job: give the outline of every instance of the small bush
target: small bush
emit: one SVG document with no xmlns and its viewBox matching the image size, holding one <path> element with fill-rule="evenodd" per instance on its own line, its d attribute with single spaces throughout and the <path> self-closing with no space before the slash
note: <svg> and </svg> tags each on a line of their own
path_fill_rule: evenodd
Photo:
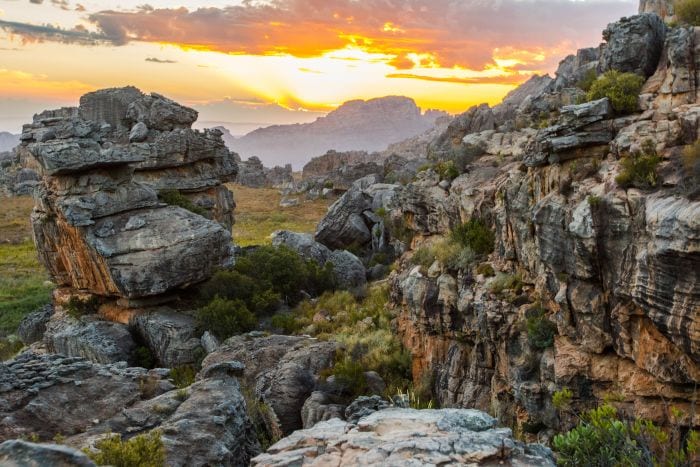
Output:
<svg viewBox="0 0 700 467">
<path fill-rule="evenodd" d="M 545 349 L 553 345 L 557 329 L 555 324 L 553 323 L 546 317 L 545 310 L 540 307 L 528 311 L 530 315 L 526 320 L 528 340 L 532 346 L 538 349 Z"/>
<path fill-rule="evenodd" d="M 272 316 L 271 321 L 271 325 L 273 328 L 282 330 L 285 334 L 293 334 L 300 330 L 300 326 L 296 318 L 293 314 L 285 313 L 279 313 Z"/>
<path fill-rule="evenodd" d="M 479 265 L 478 265 L 476 269 L 476 273 L 480 275 L 482 275 L 486 277 L 491 277 L 495 276 L 495 272 L 494 269 L 491 264 L 487 263 L 483 263 Z"/>
<path fill-rule="evenodd" d="M 489 288 L 492 293 L 499 294 L 507 290 L 511 290 L 518 295 L 522 290 L 523 284 L 521 276 L 518 274 L 510 274 L 498 273 L 495 278 L 492 279 L 489 285 Z"/>
<path fill-rule="evenodd" d="M 149 347 L 143 346 L 138 346 L 133 352 L 131 356 L 132 365 L 143 368 L 150 369 L 154 368 L 156 363 L 155 357 Z"/>
<path fill-rule="evenodd" d="M 324 188 L 327 189 L 332 189 L 334 188 L 334 184 L 333 181 L 329 180 L 328 180 L 324 182 Z"/>
<path fill-rule="evenodd" d="M 573 392 L 568 388 L 563 388 L 563 389 L 554 393 L 552 398 L 552 402 L 555 408 L 560 411 L 566 410 L 570 407 L 571 401 L 573 397 Z"/>
<path fill-rule="evenodd" d="M 576 86 L 585 92 L 589 92 L 593 84 L 596 80 L 598 76 L 595 67 L 587 71 L 581 79 L 577 82 Z"/>
<path fill-rule="evenodd" d="M 674 10 L 677 19 L 683 23 L 694 26 L 700 26 L 700 0 L 676 0 L 674 4 Z"/>
<path fill-rule="evenodd" d="M 91 295 L 90 297 L 82 299 L 75 296 L 71 297 L 64 307 L 68 315 L 74 318 L 78 319 L 82 316 L 96 313 L 100 304 L 100 300 L 97 296 Z"/>
<path fill-rule="evenodd" d="M 453 241 L 465 247 L 469 247 L 476 255 L 487 255 L 493 252 L 495 244 L 495 235 L 482 220 L 474 218 L 467 222 L 454 228 L 451 233 L 451 237 Z"/>
<path fill-rule="evenodd" d="M 601 204 L 602 200 L 602 198 L 598 196 L 594 195 L 589 195 L 587 199 L 588 203 L 591 208 L 595 208 Z"/>
<path fill-rule="evenodd" d="M 578 426 L 566 433 L 554 437 L 552 446 L 557 455 L 557 463 L 561 466 L 655 466 L 659 465 L 679 467 L 692 465 L 696 455 L 700 452 L 700 437 L 695 431 L 691 431 L 680 449 L 674 449 L 669 446 L 671 440 L 667 433 L 649 421 L 641 420 L 626 420 L 621 418 L 615 408 L 607 403 L 602 406 L 584 413 Z"/>
<path fill-rule="evenodd" d="M 217 296 L 207 305 L 201 308 L 197 312 L 197 319 L 201 327 L 215 334 L 218 338 L 223 340 L 234 335 L 248 332 L 254 329 L 257 323 L 255 316 L 248 309 L 243 301 L 239 300 L 229 300 Z"/>
<path fill-rule="evenodd" d="M 644 79 L 640 76 L 633 73 L 623 73 L 613 70 L 607 72 L 594 81 L 587 94 L 588 101 L 598 100 L 606 97 L 610 99 L 613 109 L 620 114 L 635 113 L 638 109 L 638 101 L 640 93 L 644 83 Z"/>
<path fill-rule="evenodd" d="M 349 356 L 345 355 L 338 359 L 332 369 L 332 373 L 335 378 L 335 382 L 342 388 L 344 393 L 348 394 L 353 400 L 359 396 L 367 394 L 368 389 L 365 374 L 366 369 L 362 364 Z"/>
<path fill-rule="evenodd" d="M 436 164 L 434 168 L 438 174 L 441 180 L 447 180 L 452 181 L 460 175 L 460 171 L 459 170 L 453 161 L 441 161 Z"/>
<path fill-rule="evenodd" d="M 621 163 L 622 168 L 615 180 L 618 185 L 623 188 L 627 188 L 634 187 L 642 189 L 650 189 L 656 187 L 658 183 L 657 167 L 661 160 L 655 150 L 653 141 L 647 139 L 643 146 L 642 151 L 633 153 L 622 158 Z"/>
<path fill-rule="evenodd" d="M 185 388 L 189 386 L 195 382 L 196 373 L 196 369 L 191 365 L 183 365 L 171 369 L 169 373 L 169 377 L 177 388 L 181 389 Z"/>
<path fill-rule="evenodd" d="M 431 247 L 425 246 L 421 246 L 416 250 L 411 258 L 411 262 L 413 265 L 420 266 L 425 269 L 429 269 L 436 259 L 435 251 Z"/>
<path fill-rule="evenodd" d="M 160 201 L 169 205 L 177 206 L 204 217 L 208 213 L 204 209 L 196 205 L 182 194 L 179 190 L 175 189 L 159 190 L 158 197 Z"/>
<path fill-rule="evenodd" d="M 114 435 L 99 441 L 94 445 L 100 452 L 94 452 L 88 449 L 83 450 L 97 465 L 109 465 L 115 467 L 161 467 L 165 465 L 166 457 L 166 451 L 159 431 L 153 431 L 148 434 L 136 436 L 124 442 L 119 435 Z"/>
</svg>

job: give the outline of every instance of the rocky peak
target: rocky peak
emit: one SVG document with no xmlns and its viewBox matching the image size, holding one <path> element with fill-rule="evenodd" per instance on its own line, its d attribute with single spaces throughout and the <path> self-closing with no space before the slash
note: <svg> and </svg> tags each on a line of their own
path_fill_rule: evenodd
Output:
<svg viewBox="0 0 700 467">
<path fill-rule="evenodd" d="M 674 4 L 674 0 L 640 0 L 639 13 L 654 13 L 663 19 L 668 23 L 675 19 Z"/>
</svg>

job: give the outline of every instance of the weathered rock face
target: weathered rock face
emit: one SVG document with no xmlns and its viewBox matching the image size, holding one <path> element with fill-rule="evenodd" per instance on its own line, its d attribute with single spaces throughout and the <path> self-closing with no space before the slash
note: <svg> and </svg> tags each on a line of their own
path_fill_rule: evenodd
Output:
<svg viewBox="0 0 700 467">
<path fill-rule="evenodd" d="M 231 261 L 230 230 L 234 205 L 232 195 L 221 183 L 233 180 L 237 171 L 236 164 L 217 130 L 197 131 L 189 129 L 197 116 L 196 112 L 156 94 L 145 95 L 133 87 L 99 91 L 82 96 L 80 108 L 66 108 L 37 114 L 33 123 L 24 127 L 20 152 L 31 155 L 37 162 L 43 175 L 32 220 L 35 239 L 40 258 L 57 284 L 98 295 L 133 299 L 160 295 L 208 278 L 216 268 Z M 159 190 L 179 190 L 216 222 L 176 206 L 165 206 L 157 200 Z"/>
<path fill-rule="evenodd" d="M 237 336 L 229 339 L 213 353 L 207 356 L 202 364 L 204 368 L 224 362 L 236 361 L 242 363 L 245 368 L 241 382 L 256 398 L 269 406 L 272 415 L 270 431 L 287 434 L 302 427 L 302 407 L 314 390 L 318 381 L 321 370 L 331 367 L 334 361 L 337 344 L 303 337 L 274 335 L 266 337 Z"/>
<path fill-rule="evenodd" d="M 356 180 L 373 174 L 379 176 L 385 172 L 381 164 L 383 159 L 380 153 L 368 153 L 364 151 L 355 151 L 339 152 L 332 150 L 321 156 L 314 158 L 303 167 L 302 181 L 296 183 L 295 190 L 299 192 L 310 192 L 319 191 L 325 188 L 344 191 L 349 189 Z"/>
<path fill-rule="evenodd" d="M 41 467 L 94 467 L 95 465 L 85 454 L 77 450 L 60 445 L 44 444 L 39 444 L 18 440 L 10 440 L 0 444 L 0 462 L 4 465 L 10 467 L 28 466 Z"/>
<path fill-rule="evenodd" d="M 574 105 L 561 105 L 577 93 L 551 88 L 535 96 L 529 93 L 515 113 L 515 122 L 525 122 L 536 108 L 554 112 L 550 126 L 539 130 L 515 127 L 484 107 L 472 109 L 430 146 L 438 150 L 455 137 L 472 150 L 464 173 L 449 183 L 430 170 L 420 173 L 414 182 L 392 189 L 391 204 L 369 203 L 363 195 L 386 187 L 380 184 L 350 191 L 330 209 L 315 238 L 336 248 L 367 237 L 368 223 L 354 221 L 371 218 L 371 209 L 386 208 L 385 219 L 400 219 L 413 240 L 404 245 L 414 249 L 446 237 L 452 228 L 471 218 L 481 218 L 495 234 L 495 251 L 481 260 L 496 270 L 496 278 L 486 276 L 477 263 L 455 269 L 435 262 L 427 271 L 409 264 L 410 251 L 401 261 L 399 270 L 390 276 L 397 329 L 406 347 L 412 350 L 414 381 L 430 381 L 441 406 L 488 409 L 508 426 L 521 425 L 560 428 L 558 415 L 551 402 L 552 394 L 563 387 L 573 389 L 575 407 L 582 409 L 595 405 L 612 390 L 621 397 L 620 407 L 628 412 L 663 424 L 669 421 L 665 400 L 673 400 L 686 415 L 683 425 L 700 425 L 691 403 L 700 374 L 699 343 L 699 313 L 700 203 L 687 195 L 680 158 L 682 145 L 694 143 L 698 134 L 697 71 L 696 28 L 672 28 L 666 35 L 658 66 L 645 85 L 640 101 L 641 113 L 615 118 L 606 100 Z M 614 180 L 621 170 L 620 157 L 641 147 L 646 139 L 652 139 L 662 160 L 657 170 L 663 180 L 655 190 L 621 189 Z M 568 87 L 580 70 L 597 68 L 598 56 L 594 49 L 586 49 L 562 64 L 563 85 Z M 650 15 L 623 22 L 618 29 L 656 45 L 657 19 Z M 527 332 L 527 321 L 541 312 L 555 329 L 551 345 L 534 340 Z M 648 77 L 653 46 L 637 58 L 636 67 Z M 639 21 L 650 27 L 635 33 Z"/>
<path fill-rule="evenodd" d="M 337 465 L 350 466 L 373 465 L 492 465 L 500 463 L 516 466 L 555 466 L 551 452 L 542 445 L 526 445 L 514 440 L 510 429 L 496 427 L 496 420 L 484 413 L 473 410 L 434 410 L 386 409 L 370 414 L 353 424 L 336 419 L 320 423 L 309 429 L 297 431 L 274 445 L 265 453 L 252 460 L 252 466 L 316 466 Z"/>
<path fill-rule="evenodd" d="M 202 370 L 205 376 L 181 392 L 165 379 L 169 371 L 161 369 L 126 368 L 126 364 L 101 365 L 78 358 L 26 353 L 9 362 L 0 364 L 0 440 L 36 435 L 43 441 L 60 434 L 65 437 L 65 445 L 76 448 L 94 448 L 94 443 L 108 433 L 129 437 L 155 429 L 161 430 L 167 456 L 167 464 L 176 466 L 207 465 L 247 466 L 250 458 L 259 452 L 259 446 L 246 412 L 245 402 L 236 378 L 227 372 Z M 34 460 L 53 459 L 60 463 L 38 465 L 60 465 L 61 459 L 72 459 L 70 450 L 44 446 L 45 451 L 37 452 L 35 447 L 9 442 L 0 446 L 0 460 L 5 455 L 14 460 L 31 455 Z"/>
<path fill-rule="evenodd" d="M 602 53 L 599 66 L 601 72 L 612 70 L 636 73 L 647 78 L 655 72 L 662 52 L 665 39 L 666 27 L 663 21 L 656 13 L 645 13 L 622 19 L 618 22 L 610 24 L 602 34 L 607 43 Z"/>
<path fill-rule="evenodd" d="M 675 19 L 674 0 L 640 0 L 639 13 L 655 13 L 667 22 L 671 22 Z"/>
</svg>

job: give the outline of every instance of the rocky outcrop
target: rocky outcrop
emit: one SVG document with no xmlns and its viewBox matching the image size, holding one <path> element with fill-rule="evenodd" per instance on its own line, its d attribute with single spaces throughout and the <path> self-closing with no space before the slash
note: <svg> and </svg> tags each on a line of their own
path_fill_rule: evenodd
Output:
<svg viewBox="0 0 700 467">
<path fill-rule="evenodd" d="M 194 131 L 189 128 L 196 118 L 196 112 L 156 94 L 145 95 L 133 87 L 99 91 L 82 96 L 80 108 L 65 108 L 36 115 L 33 123 L 24 127 L 20 152 L 31 155 L 37 161 L 43 175 L 32 220 L 35 239 L 40 258 L 57 285 L 108 297 L 142 298 L 163 294 L 208 278 L 216 268 L 231 261 L 230 236 L 233 203 L 232 195 L 221 183 L 235 177 L 236 165 L 217 131 Z M 178 190 L 216 222 L 176 206 L 166 206 L 157 199 L 160 190 Z"/>
<path fill-rule="evenodd" d="M 16 147 L 19 143 L 19 135 L 15 135 L 8 132 L 2 131 L 0 134 L 0 153 L 9 152 Z"/>
<path fill-rule="evenodd" d="M 283 187 L 294 182 L 293 173 L 291 164 L 286 164 L 284 167 L 276 166 L 272 168 L 265 168 L 258 157 L 253 156 L 246 161 L 241 161 L 238 163 L 239 171 L 236 182 L 242 185 L 253 188 L 274 187 Z"/>
<path fill-rule="evenodd" d="M 390 278 L 398 332 L 405 346 L 412 351 L 414 381 L 430 381 L 436 398 L 442 407 L 472 407 L 489 411 L 508 426 L 528 427 L 547 437 L 567 423 L 552 406 L 552 393 L 566 386 L 574 392 L 573 406 L 580 410 L 597 405 L 613 388 L 625 412 L 663 424 L 670 422 L 666 401 L 671 400 L 685 415 L 683 426 L 700 426 L 692 405 L 695 387 L 700 378 L 698 351 L 698 309 L 700 301 L 697 272 L 700 204 L 686 195 L 681 160 L 682 145 L 694 143 L 699 127 L 696 81 L 698 56 L 693 28 L 672 28 L 666 35 L 658 66 L 645 85 L 638 113 L 617 118 L 605 99 L 580 105 L 569 102 L 583 91 L 568 88 L 582 71 L 598 68 L 599 57 L 591 48 L 563 61 L 557 79 L 524 98 L 511 121 L 499 120 L 505 115 L 484 107 L 474 108 L 431 144 L 436 158 L 442 147 L 449 158 L 464 163 L 463 174 L 449 182 L 430 169 L 419 173 L 412 183 L 392 189 L 392 202 L 384 206 L 383 219 L 401 221 L 390 229 L 390 245 L 402 236 L 408 251 Z M 495 252 L 482 258 L 466 258 L 464 264 L 442 264 L 437 260 L 429 267 L 414 266 L 409 259 L 417 249 L 447 238 L 454 227 L 474 217 L 482 220 L 495 234 Z M 320 222 L 317 240 L 339 246 L 368 236 L 357 221 L 370 213 L 362 193 L 385 189 L 383 184 L 348 191 Z M 656 172 L 664 180 L 652 190 L 622 189 L 615 180 L 622 169 L 620 158 L 631 151 L 641 150 L 650 138 L 661 160 Z M 648 76 L 659 23 L 652 15 L 644 15 L 610 27 L 610 41 L 623 30 L 645 43 L 633 67 Z M 539 126 L 534 116 L 546 110 L 545 128 L 520 127 L 524 123 Z M 540 342 L 532 335 L 538 326 L 552 337 Z M 629 70 L 628 64 L 607 62 L 613 67 Z"/>
<path fill-rule="evenodd" d="M 102 365 L 78 358 L 26 353 L 9 362 L 0 364 L 0 440 L 30 436 L 48 440 L 59 434 L 66 438 L 64 442 L 69 447 L 94 449 L 94 443 L 110 433 L 127 437 L 157 429 L 161 431 L 167 457 L 167 465 L 183 466 L 220 465 L 247 466 L 250 458 L 259 452 L 259 446 L 247 415 L 245 403 L 235 376 L 225 372 L 203 370 L 204 377 L 180 392 L 165 378 L 169 371 L 161 369 L 126 368 L 126 364 Z M 61 448 L 59 454 L 50 446 L 43 447 L 51 452 L 37 452 L 33 446 L 17 446 L 16 442 L 7 442 L 0 449 L 0 460 L 6 446 L 14 446 L 9 452 L 14 460 L 24 453 L 34 456 L 68 455 L 71 451 Z"/>
<path fill-rule="evenodd" d="M 274 426 L 268 427 L 269 431 L 287 434 L 302 427 L 302 408 L 316 387 L 321 371 L 333 365 L 337 343 L 320 341 L 306 337 L 273 335 L 268 337 L 255 337 L 246 335 L 230 338 L 215 351 L 206 357 L 203 363 L 204 368 L 220 363 L 234 361 L 241 362 L 245 368 L 241 382 L 242 386 L 252 393 L 254 398 L 269 406 L 272 417 L 270 421 Z"/>
<path fill-rule="evenodd" d="M 35 187 L 40 184 L 41 177 L 34 168 L 26 167 L 20 156 L 20 151 L 14 150 L 6 152 L 0 152 L 0 195 L 6 197 L 31 195 Z"/>
<path fill-rule="evenodd" d="M 41 340 L 46 332 L 46 326 L 54 312 L 53 305 L 45 305 L 45 306 L 25 316 L 20 323 L 17 330 L 17 334 L 22 342 L 26 345 L 30 345 Z"/>
<path fill-rule="evenodd" d="M 640 14 L 645 13 L 654 13 L 669 23 L 675 20 L 674 0 L 640 0 L 639 11 Z"/>
<path fill-rule="evenodd" d="M 434 410 L 386 409 L 370 414 L 353 424 L 336 419 L 320 423 L 309 429 L 298 431 L 269 448 L 267 452 L 251 460 L 253 466 L 279 466 L 306 465 L 313 466 L 336 465 L 441 465 L 449 466 L 506 464 L 516 466 L 555 466 L 551 452 L 542 445 L 526 445 L 514 440 L 510 429 L 496 427 L 496 420 L 484 413 L 472 410 Z"/>
<path fill-rule="evenodd" d="M 623 72 L 632 72 L 648 78 L 655 72 L 663 49 L 666 32 L 666 26 L 661 18 L 653 13 L 645 13 L 627 18 L 623 18 L 619 21 L 608 26 L 602 34 L 606 42 L 600 60 L 599 69 L 602 73 L 611 70 L 617 70 Z"/>
<path fill-rule="evenodd" d="M 365 101 L 358 100 L 346 102 L 335 110 L 311 123 L 303 124 L 273 126 L 256 130 L 232 142 L 234 150 L 246 157 L 255 155 L 266 161 L 286 161 L 299 168 L 312 157 L 324 153 L 332 149 L 339 151 L 383 151 L 389 144 L 401 141 L 430 129 L 440 113 L 427 112 L 424 116 L 411 98 L 396 96 L 389 96 Z"/>
<path fill-rule="evenodd" d="M 0 444 L 0 464 L 8 466 L 62 467 L 95 467 L 96 464 L 89 459 L 87 455 L 79 451 L 65 446 L 52 444 L 42 444 L 32 443 L 20 440 L 10 440 Z"/>
</svg>

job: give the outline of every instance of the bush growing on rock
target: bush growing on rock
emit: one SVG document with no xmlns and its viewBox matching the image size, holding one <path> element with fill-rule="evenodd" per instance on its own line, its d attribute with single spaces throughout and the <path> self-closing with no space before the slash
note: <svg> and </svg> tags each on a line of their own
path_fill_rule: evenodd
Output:
<svg viewBox="0 0 700 467">
<path fill-rule="evenodd" d="M 97 465 L 107 465 L 115 467 L 161 467 L 165 465 L 166 457 L 166 451 L 159 431 L 153 431 L 148 434 L 136 436 L 124 442 L 119 435 L 114 435 L 99 441 L 94 445 L 100 452 L 95 452 L 87 449 L 83 450 Z"/>
<path fill-rule="evenodd" d="M 158 197 L 160 201 L 169 205 L 178 206 L 189 211 L 202 216 L 206 216 L 206 211 L 202 208 L 196 205 L 182 194 L 179 190 L 175 189 L 159 190 Z"/>
<path fill-rule="evenodd" d="M 646 140 L 641 151 L 636 151 L 626 156 L 621 159 L 621 170 L 615 180 L 618 185 L 623 188 L 627 188 L 634 187 L 642 189 L 650 189 L 656 187 L 659 181 L 657 171 L 657 167 L 661 161 L 661 159 L 656 152 L 653 141 Z"/>
<path fill-rule="evenodd" d="M 526 324 L 527 328 L 528 340 L 532 346 L 538 349 L 545 349 L 553 345 L 557 327 L 545 316 L 545 310 L 537 306 L 535 309 L 529 311 L 530 315 L 527 319 Z"/>
<path fill-rule="evenodd" d="M 191 385 L 195 382 L 196 372 L 197 372 L 194 366 L 190 365 L 183 365 L 171 369 L 169 373 L 169 377 L 172 381 L 175 386 L 179 389 L 183 389 Z"/>
<path fill-rule="evenodd" d="M 592 84 L 587 94 L 588 101 L 592 101 L 608 97 L 615 111 L 622 114 L 632 113 L 638 110 L 638 103 L 639 95 L 644 84 L 644 78 L 634 73 L 622 73 L 615 70 L 611 70 L 597 78 Z"/>
<path fill-rule="evenodd" d="M 100 303 L 99 298 L 93 295 L 87 298 L 71 297 L 64 307 L 68 315 L 77 319 L 84 315 L 96 313 Z"/>
<path fill-rule="evenodd" d="M 684 180 L 688 194 L 695 195 L 699 192 L 700 188 L 700 139 L 693 144 L 684 149 L 682 157 L 682 163 L 684 171 Z"/>
<path fill-rule="evenodd" d="M 234 335 L 248 332 L 254 329 L 257 323 L 256 317 L 248 309 L 243 301 L 239 300 L 229 300 L 217 296 L 207 305 L 201 308 L 197 312 L 197 318 L 201 327 L 215 334 L 219 339 L 224 340 Z"/>
<path fill-rule="evenodd" d="M 588 70 L 581 79 L 577 82 L 576 86 L 585 92 L 589 92 L 593 84 L 598 77 L 596 70 L 594 68 Z"/>
<path fill-rule="evenodd" d="M 495 243 L 495 235 L 488 227 L 485 222 L 480 219 L 472 218 L 469 221 L 454 228 L 451 233 L 451 239 L 464 247 L 469 247 L 476 255 L 487 255 L 493 252 Z"/>
<path fill-rule="evenodd" d="M 552 446 L 557 455 L 558 465 L 569 467 L 585 465 L 594 466 L 692 466 L 696 455 L 700 452 L 700 437 L 697 432 L 691 431 L 683 443 L 680 439 L 674 440 L 682 444 L 681 449 L 672 449 L 670 445 L 672 440 L 669 434 L 649 421 L 637 419 L 633 420 L 623 419 L 613 405 L 605 404 L 600 407 L 584 413 L 578 426 L 566 433 L 554 437 Z"/>
<path fill-rule="evenodd" d="M 700 26 L 700 0 L 676 0 L 674 7 L 676 18 L 683 23 L 695 26 Z"/>
<path fill-rule="evenodd" d="M 204 302 L 208 303 L 216 297 L 232 300 L 240 300 L 244 302 L 249 310 L 256 314 L 260 314 L 269 312 L 275 309 L 277 305 L 281 300 L 281 296 L 272 290 L 269 284 L 264 284 L 254 279 L 235 270 L 223 270 L 215 273 L 210 280 L 209 280 L 200 287 L 200 295 Z"/>
</svg>

